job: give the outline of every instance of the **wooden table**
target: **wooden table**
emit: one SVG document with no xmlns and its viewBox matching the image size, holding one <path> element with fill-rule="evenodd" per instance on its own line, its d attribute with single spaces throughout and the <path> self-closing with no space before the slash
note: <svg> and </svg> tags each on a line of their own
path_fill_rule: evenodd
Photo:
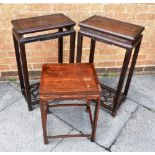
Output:
<svg viewBox="0 0 155 155">
<path fill-rule="evenodd" d="M 69 62 L 72 63 L 74 62 L 74 58 L 75 40 L 75 32 L 74 27 L 76 23 L 64 15 L 62 14 L 55 14 L 51 15 L 48 15 L 35 17 L 20 19 L 12 20 L 11 22 L 13 26 L 12 32 L 17 64 L 18 70 L 21 89 L 22 93 L 24 96 L 27 102 L 29 110 L 32 110 L 32 105 L 35 104 L 39 103 L 38 94 L 33 93 L 39 88 L 39 83 L 34 85 L 30 85 L 29 82 L 29 76 L 28 72 L 26 55 L 25 48 L 25 44 L 37 41 L 44 41 L 46 40 L 58 38 L 58 62 L 61 63 L 63 62 L 63 36 L 71 35 L 70 36 L 70 47 Z M 35 32 L 38 32 L 50 30 L 54 30 L 55 29 L 59 30 L 57 31 L 59 32 L 51 33 L 46 33 L 42 35 L 35 34 Z M 30 33 L 34 36 L 28 37 L 24 37 L 25 34 L 30 34 Z"/>
<path fill-rule="evenodd" d="M 100 94 L 101 90 L 94 66 L 93 64 L 83 63 L 85 64 L 78 64 L 74 63 L 76 64 L 44 64 L 42 68 L 42 71 L 40 85 L 40 106 L 42 119 L 42 123 L 44 139 L 44 143 L 46 144 L 48 143 L 48 139 L 53 138 L 79 137 L 91 137 L 91 141 L 95 141 L 95 136 L 100 105 Z M 47 135 L 46 127 L 47 125 L 47 114 L 49 110 L 49 107 L 61 107 L 64 106 L 86 106 L 86 112 L 88 112 L 89 113 L 90 121 L 92 128 L 92 133 L 90 134 L 66 135 L 59 135 L 53 136 Z M 79 104 L 75 103 L 71 104 L 55 104 L 55 105 L 48 103 L 48 101 L 57 100 L 73 100 L 76 99 L 86 99 L 86 103 L 84 104 Z M 90 100 L 91 100 L 94 99 L 97 101 L 95 108 L 94 117 L 94 121 L 92 120 L 92 116 L 90 106 Z"/>
<path fill-rule="evenodd" d="M 78 35 L 77 57 L 77 63 L 81 63 L 82 53 L 83 36 L 87 36 L 87 37 L 91 38 L 90 53 L 89 58 L 89 62 L 92 63 L 94 62 L 94 58 L 95 48 L 96 41 L 98 41 L 108 44 L 117 46 L 126 49 L 126 51 L 122 68 L 117 88 L 116 90 L 102 84 L 101 83 L 102 92 L 102 96 L 105 100 L 101 100 L 101 105 L 111 111 L 112 111 L 112 116 L 115 116 L 118 109 L 122 102 L 126 100 L 127 95 L 132 77 L 135 66 L 139 51 L 142 39 L 142 32 L 144 29 L 144 27 L 124 22 L 104 17 L 98 16 L 95 15 L 79 23 L 80 29 Z M 126 83 L 123 91 L 122 92 L 123 84 L 125 82 L 125 78 L 131 57 L 132 52 L 133 48 L 135 48 L 133 54 Z M 112 98 L 113 99 L 112 104 L 108 105 L 109 103 L 108 98 Z M 106 95 L 104 94 L 108 94 L 108 96 Z"/>
</svg>

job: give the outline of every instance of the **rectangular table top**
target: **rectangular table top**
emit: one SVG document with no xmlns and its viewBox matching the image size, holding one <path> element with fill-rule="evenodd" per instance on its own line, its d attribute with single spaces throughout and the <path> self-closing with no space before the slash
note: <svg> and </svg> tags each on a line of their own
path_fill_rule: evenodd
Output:
<svg viewBox="0 0 155 155">
<path fill-rule="evenodd" d="M 16 32 L 20 34 L 24 34 L 28 33 L 37 32 L 41 31 L 54 29 L 63 27 L 74 26 L 76 23 L 69 18 L 67 17 L 63 14 L 53 14 L 49 15 L 39 16 L 35 17 L 27 18 L 12 20 L 11 22 L 13 25 Z"/>
<path fill-rule="evenodd" d="M 40 98 L 52 97 L 51 98 L 51 99 L 56 98 L 54 99 L 63 98 L 77 98 L 82 95 L 83 96 L 100 95 L 100 88 L 95 69 L 93 64 L 85 63 L 80 63 L 78 64 L 43 64 L 41 77 L 40 84 Z"/>
<path fill-rule="evenodd" d="M 142 32 L 144 29 L 144 27 L 129 23 L 113 19 L 105 17 L 95 15 L 82 21 L 79 25 L 82 27 L 88 28 L 91 29 L 105 33 L 115 36 L 130 40 L 134 40 L 138 37 L 139 37 Z"/>
</svg>

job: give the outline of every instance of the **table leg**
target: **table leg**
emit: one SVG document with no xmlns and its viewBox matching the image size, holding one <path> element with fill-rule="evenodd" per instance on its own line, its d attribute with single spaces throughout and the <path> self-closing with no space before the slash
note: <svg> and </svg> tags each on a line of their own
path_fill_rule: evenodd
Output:
<svg viewBox="0 0 155 155">
<path fill-rule="evenodd" d="M 21 91 L 24 96 L 25 96 L 24 82 L 23 79 L 22 67 L 20 54 L 19 51 L 18 43 L 14 35 L 15 34 L 12 34 L 13 38 L 14 45 L 16 58 L 17 65 L 19 78 L 20 82 Z"/>
<path fill-rule="evenodd" d="M 127 96 L 131 81 L 134 70 L 136 63 L 139 51 L 141 43 L 141 40 L 136 46 L 134 52 L 132 60 L 131 65 L 128 76 L 126 84 L 124 91 L 124 95 Z"/>
<path fill-rule="evenodd" d="M 46 107 L 46 113 L 49 114 L 50 113 L 49 108 L 48 102 L 45 103 Z"/>
<path fill-rule="evenodd" d="M 86 106 L 86 110 L 84 111 L 88 112 L 89 111 L 90 101 L 88 98 L 86 101 L 87 102 Z"/>
<path fill-rule="evenodd" d="M 90 105 L 90 101 L 92 100 L 88 99 L 87 99 L 86 112 L 89 113 L 90 123 L 91 123 L 91 127 L 93 127 L 93 122 L 91 110 Z"/>
<path fill-rule="evenodd" d="M 94 118 L 93 126 L 92 130 L 91 141 L 94 142 L 96 137 L 96 132 L 97 124 L 99 113 L 100 105 L 100 101 L 101 101 L 99 97 L 95 107 Z"/>
<path fill-rule="evenodd" d="M 116 95 L 115 95 L 113 103 L 112 116 L 115 116 L 119 105 L 119 101 L 120 93 L 121 93 L 125 78 L 126 73 L 128 68 L 129 63 L 132 51 L 132 49 L 127 49 L 124 60 L 123 65 L 120 76 L 117 88 Z"/>
<path fill-rule="evenodd" d="M 40 106 L 41 114 L 42 124 L 43 132 L 44 144 L 48 144 L 47 130 L 47 114 L 46 110 L 47 112 L 46 105 L 43 101 L 40 100 Z"/>
<path fill-rule="evenodd" d="M 94 54 L 95 50 L 96 40 L 95 40 L 91 38 L 90 52 L 89 59 L 89 63 L 93 63 L 94 61 Z"/>
<path fill-rule="evenodd" d="M 75 40 L 76 32 L 75 32 L 71 34 L 70 37 L 70 52 L 69 61 L 70 63 L 74 63 L 75 47 Z"/>
<path fill-rule="evenodd" d="M 79 31 L 78 33 L 78 37 L 77 50 L 77 56 L 76 61 L 77 63 L 81 63 L 82 53 L 82 48 L 83 40 L 83 36 Z"/>
<path fill-rule="evenodd" d="M 28 74 L 27 63 L 25 49 L 25 45 L 23 44 L 19 44 L 20 51 L 21 55 L 22 64 L 23 72 L 24 81 L 25 87 L 25 92 L 27 101 L 28 107 L 30 111 L 34 109 L 32 109 L 31 96 L 29 84 L 29 78 Z"/>
<path fill-rule="evenodd" d="M 63 63 L 63 37 L 62 36 L 58 38 L 58 63 Z M 59 28 L 59 32 L 62 32 L 63 30 L 63 28 Z"/>
</svg>

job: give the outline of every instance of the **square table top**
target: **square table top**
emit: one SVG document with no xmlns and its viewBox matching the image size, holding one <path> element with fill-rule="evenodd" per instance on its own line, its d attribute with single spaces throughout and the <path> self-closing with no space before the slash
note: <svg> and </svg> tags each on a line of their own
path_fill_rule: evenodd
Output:
<svg viewBox="0 0 155 155">
<path fill-rule="evenodd" d="M 63 99 L 68 98 L 66 99 L 75 98 L 79 98 L 80 96 L 85 97 L 93 95 L 100 96 L 100 90 L 99 81 L 98 81 L 96 72 L 93 64 L 89 63 L 74 63 L 70 64 L 43 64 L 41 76 L 40 85 L 40 98 L 43 99 L 47 97 L 47 98 L 52 99 Z"/>
<path fill-rule="evenodd" d="M 142 26 L 137 25 L 121 21 L 105 17 L 95 15 L 91 17 L 84 20 L 80 22 L 79 26 L 94 30 L 108 34 L 119 37 L 130 40 L 134 40 L 138 37 L 139 37 L 142 32 L 144 29 L 144 27 Z"/>
<path fill-rule="evenodd" d="M 13 20 L 11 22 L 15 29 L 17 33 L 22 34 L 37 32 L 47 30 L 51 30 L 53 29 L 66 27 L 70 26 L 74 26 L 76 23 L 69 18 L 67 17 L 63 14 L 53 14 L 49 15 L 39 16 L 35 17 L 25 18 Z"/>
</svg>

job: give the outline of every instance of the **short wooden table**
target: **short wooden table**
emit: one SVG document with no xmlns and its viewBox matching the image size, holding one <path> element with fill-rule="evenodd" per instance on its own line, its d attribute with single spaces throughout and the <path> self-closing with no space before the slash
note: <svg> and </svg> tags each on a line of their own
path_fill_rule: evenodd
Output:
<svg viewBox="0 0 155 155">
<path fill-rule="evenodd" d="M 70 36 L 70 47 L 69 62 L 72 63 L 74 62 L 74 58 L 75 40 L 75 32 L 74 27 L 76 23 L 64 15 L 62 14 L 54 14 L 52 15 L 48 15 L 29 18 L 25 18 L 21 19 L 13 20 L 11 22 L 13 26 L 12 32 L 15 50 L 17 64 L 18 70 L 21 89 L 22 93 L 24 96 L 27 102 L 29 110 L 32 110 L 32 105 L 39 103 L 38 95 L 37 91 L 39 87 L 39 83 L 31 85 L 29 83 L 29 77 L 28 72 L 26 55 L 25 48 L 25 44 L 37 41 L 43 41 L 58 38 L 58 62 L 61 63 L 63 62 L 63 36 L 71 35 Z M 35 34 L 35 32 L 38 32 L 50 30 L 54 30 L 54 29 L 58 30 L 58 32 L 50 33 L 46 33 L 42 35 Z M 26 34 L 32 34 L 31 37 L 27 37 L 23 36 Z"/>
<path fill-rule="evenodd" d="M 85 64 L 44 64 L 42 68 L 42 71 L 40 85 L 40 105 L 42 120 L 43 133 L 44 139 L 44 143 L 46 144 L 48 143 L 48 139 L 53 138 L 77 137 L 91 137 L 91 141 L 95 141 L 95 136 L 100 105 L 100 94 L 101 90 L 93 64 L 83 63 Z M 86 106 L 86 112 L 88 112 L 89 113 L 90 121 L 92 128 L 92 132 L 91 134 L 65 135 L 61 135 L 51 136 L 47 135 L 46 127 L 47 123 L 47 114 L 49 110 L 49 107 L 61 107 L 64 106 Z M 57 100 L 73 100 L 76 99 L 86 99 L 86 104 L 57 104 L 53 105 L 48 102 L 48 101 Z M 91 100 L 93 99 L 97 100 L 97 102 L 95 108 L 94 117 L 94 121 L 92 120 L 92 116 L 90 106 L 90 100 Z"/>
<path fill-rule="evenodd" d="M 89 58 L 89 62 L 92 63 L 94 62 L 94 58 L 95 46 L 96 41 L 100 41 L 108 44 L 113 45 L 126 49 L 126 51 L 122 68 L 117 88 L 116 90 L 102 84 L 101 83 L 102 91 L 102 96 L 103 100 L 101 100 L 101 105 L 111 111 L 112 111 L 112 116 L 115 116 L 118 108 L 121 104 L 122 102 L 126 100 L 126 98 L 129 88 L 133 73 L 138 55 L 142 39 L 142 32 L 144 29 L 144 27 L 124 22 L 104 17 L 98 16 L 95 15 L 79 23 L 80 29 L 78 35 L 77 57 L 77 62 L 79 63 L 81 62 L 82 54 L 82 50 L 83 36 L 86 36 L 91 38 L 90 52 Z M 122 93 L 123 83 L 125 82 L 125 78 L 131 57 L 133 47 L 134 48 L 135 48 L 131 62 L 131 66 L 130 66 L 128 75 L 124 90 Z M 111 105 L 110 103 L 109 105 L 109 100 L 108 99 L 113 100 Z"/>
</svg>

